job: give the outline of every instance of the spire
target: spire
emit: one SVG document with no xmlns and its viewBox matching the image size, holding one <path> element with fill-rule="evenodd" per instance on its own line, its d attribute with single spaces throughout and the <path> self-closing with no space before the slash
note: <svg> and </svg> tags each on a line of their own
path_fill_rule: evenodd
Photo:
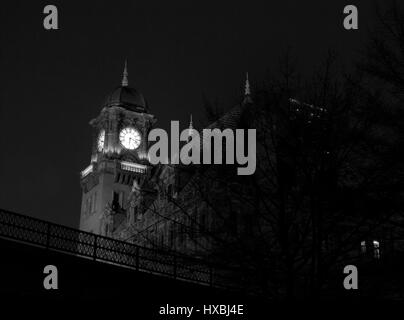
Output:
<svg viewBox="0 0 404 320">
<path fill-rule="evenodd" d="M 190 116 L 190 122 L 189 126 L 188 135 L 191 136 L 192 134 L 193 127 L 192 114 Z"/>
<path fill-rule="evenodd" d="M 245 96 L 249 96 L 251 93 L 250 89 L 250 85 L 248 76 L 248 72 L 246 72 L 245 90 L 244 94 Z"/>
<path fill-rule="evenodd" d="M 245 88 L 244 91 L 244 98 L 243 103 L 252 103 L 251 94 L 250 84 L 249 81 L 248 72 L 246 72 Z"/>
<path fill-rule="evenodd" d="M 127 65 L 127 61 L 125 58 L 125 65 L 123 73 L 122 83 L 122 87 L 127 87 L 128 85 L 128 76 Z"/>
</svg>

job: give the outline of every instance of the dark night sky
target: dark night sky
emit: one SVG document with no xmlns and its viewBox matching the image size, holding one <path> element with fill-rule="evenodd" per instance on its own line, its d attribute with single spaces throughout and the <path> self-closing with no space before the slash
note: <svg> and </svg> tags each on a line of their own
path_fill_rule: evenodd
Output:
<svg viewBox="0 0 404 320">
<path fill-rule="evenodd" d="M 148 101 L 151 111 L 159 119 L 158 126 L 166 127 L 170 120 L 188 121 L 189 114 L 193 113 L 196 124 L 202 121 L 202 93 L 229 106 L 240 94 L 245 71 L 249 71 L 252 84 L 261 82 L 266 69 L 276 70 L 278 58 L 288 45 L 292 46 L 301 66 L 309 68 L 320 60 L 328 48 L 336 49 L 346 62 L 352 61 L 364 41 L 371 18 L 372 1 L 276 0 L 231 2 L 166 1 L 162 4 L 149 1 L 115 1 L 87 3 L 68 1 L 27 1 L 1 3 L 0 58 L 0 207 L 62 224 L 77 227 L 80 213 L 81 190 L 79 183 L 79 172 L 90 163 L 91 131 L 88 122 L 98 114 L 105 95 L 120 83 L 124 59 L 129 60 L 129 84 L 142 92 Z M 348 4 L 356 4 L 359 10 L 359 31 L 347 31 L 342 27 L 343 7 Z M 48 4 L 58 5 L 60 29 L 56 31 L 43 30 L 43 7 Z"/>
</svg>

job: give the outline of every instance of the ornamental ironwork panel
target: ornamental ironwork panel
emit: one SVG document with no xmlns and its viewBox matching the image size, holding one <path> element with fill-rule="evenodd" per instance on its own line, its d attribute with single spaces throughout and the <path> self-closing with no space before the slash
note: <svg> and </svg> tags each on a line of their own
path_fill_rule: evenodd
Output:
<svg viewBox="0 0 404 320">
<path fill-rule="evenodd" d="M 19 241 L 63 252 L 91 258 L 97 261 L 112 263 L 143 271 L 214 286 L 234 286 L 234 272 L 215 268 L 201 260 L 156 249 L 141 247 L 134 244 L 86 232 L 0 209 L 0 237 Z"/>
</svg>

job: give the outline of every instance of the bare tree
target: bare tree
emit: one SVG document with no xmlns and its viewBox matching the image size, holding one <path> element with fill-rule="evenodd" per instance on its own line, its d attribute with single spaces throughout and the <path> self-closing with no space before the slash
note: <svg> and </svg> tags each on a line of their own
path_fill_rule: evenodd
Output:
<svg viewBox="0 0 404 320">
<path fill-rule="evenodd" d="M 152 189 L 145 188 L 135 230 L 143 230 L 135 235 L 152 246 L 185 252 L 204 257 L 212 262 L 224 264 L 240 272 L 251 288 L 262 290 L 267 296 L 292 297 L 310 293 L 315 295 L 332 282 L 330 276 L 340 265 L 358 257 L 361 241 L 376 235 L 380 236 L 384 227 L 392 224 L 401 212 L 401 200 L 403 167 L 397 149 L 399 139 L 392 139 L 396 134 L 390 125 L 391 115 L 381 96 L 368 90 L 366 80 L 360 73 L 354 76 L 340 74 L 335 54 L 328 53 L 322 65 L 309 81 L 303 82 L 291 54 L 287 53 L 281 60 L 279 77 L 269 80 L 254 96 L 254 102 L 237 106 L 239 110 L 238 127 L 257 128 L 257 170 L 253 176 L 237 176 L 235 166 L 166 166 L 162 169 L 172 173 L 156 173 L 154 180 L 148 182 Z M 174 177 L 174 181 L 161 179 L 161 177 Z"/>
</svg>

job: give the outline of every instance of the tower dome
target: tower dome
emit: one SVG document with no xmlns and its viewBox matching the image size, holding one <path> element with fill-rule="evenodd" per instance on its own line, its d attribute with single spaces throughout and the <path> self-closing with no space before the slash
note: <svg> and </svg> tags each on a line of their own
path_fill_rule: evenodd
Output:
<svg viewBox="0 0 404 320">
<path fill-rule="evenodd" d="M 143 96 L 140 92 L 133 88 L 121 86 L 112 91 L 106 98 L 103 107 L 121 106 L 130 110 L 140 112 L 147 112 L 147 105 L 145 100 Z"/>
<path fill-rule="evenodd" d="M 119 106 L 133 111 L 145 113 L 148 112 L 148 107 L 143 95 L 135 89 L 128 86 L 128 79 L 127 64 L 125 61 L 125 66 L 121 86 L 116 88 L 106 97 L 104 102 L 103 107 L 108 107 Z"/>
</svg>

